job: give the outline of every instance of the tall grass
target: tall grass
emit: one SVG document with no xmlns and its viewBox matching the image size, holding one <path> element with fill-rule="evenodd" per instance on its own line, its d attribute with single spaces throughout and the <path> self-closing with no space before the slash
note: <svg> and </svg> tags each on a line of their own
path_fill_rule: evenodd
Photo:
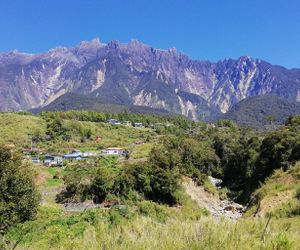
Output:
<svg viewBox="0 0 300 250">
<path fill-rule="evenodd" d="M 63 250 L 80 249 L 114 249 L 118 250 L 135 249 L 168 249 L 172 250 L 193 249 L 209 249 L 214 250 L 241 249 L 245 250 L 256 249 L 300 249 L 300 221 L 300 217 L 272 219 L 266 228 L 267 218 L 248 218 L 234 221 L 223 218 L 217 219 L 210 216 L 205 210 L 198 208 L 196 204 L 186 196 L 181 207 L 169 207 L 149 201 L 142 201 L 133 206 L 119 207 L 108 209 L 97 209 L 74 213 L 66 212 L 57 204 L 48 204 L 41 207 L 36 220 L 27 222 L 10 230 L 6 237 L 11 242 L 7 245 L 7 249 L 11 249 L 15 242 L 20 241 L 16 248 L 22 250 L 59 249 Z"/>
<path fill-rule="evenodd" d="M 178 249 L 245 249 L 300 249 L 299 238 L 300 234 L 299 221 L 286 220 L 282 221 L 275 220 L 270 222 L 263 239 L 261 237 L 266 225 L 266 219 L 252 220 L 241 220 L 237 222 L 229 221 L 224 219 L 216 220 L 210 217 L 202 217 L 198 220 L 182 220 L 175 218 L 170 218 L 164 223 L 160 223 L 150 217 L 139 216 L 132 219 L 124 220 L 117 224 L 113 225 L 102 217 L 96 222 L 88 221 L 92 218 L 85 218 L 79 219 L 75 217 L 67 221 L 59 220 L 54 220 L 47 222 L 41 229 L 41 224 L 37 224 L 35 230 L 26 236 L 26 238 L 16 249 L 109 249 L 168 249 L 173 250 Z"/>
<path fill-rule="evenodd" d="M 12 113 L 0 113 L 0 144 L 12 143 L 14 144 L 23 146 L 31 143 L 31 137 L 35 134 L 45 134 L 46 128 L 46 124 L 44 120 L 38 117 L 28 115 L 24 115 Z"/>
<path fill-rule="evenodd" d="M 253 196 L 253 201 L 252 208 L 247 211 L 246 216 L 252 216 L 255 214 L 259 216 L 264 216 L 268 214 L 278 217 L 292 217 L 300 215 L 300 202 L 297 196 L 297 191 L 300 186 L 300 162 L 298 162 L 287 171 L 284 171 L 281 169 L 276 170 L 273 175 L 272 175 L 264 182 L 260 188 L 256 190 Z"/>
</svg>

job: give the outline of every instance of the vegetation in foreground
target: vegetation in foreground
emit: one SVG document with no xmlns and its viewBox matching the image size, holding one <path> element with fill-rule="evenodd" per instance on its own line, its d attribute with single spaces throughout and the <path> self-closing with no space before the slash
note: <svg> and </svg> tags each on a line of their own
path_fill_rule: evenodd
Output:
<svg viewBox="0 0 300 250">
<path fill-rule="evenodd" d="M 169 208 L 161 207 L 151 203 L 142 204 L 135 211 L 131 211 L 114 208 L 108 211 L 90 210 L 82 213 L 68 214 L 56 208 L 42 209 L 37 219 L 14 228 L 5 236 L 12 241 L 8 249 L 16 242 L 21 241 L 17 249 L 276 249 L 299 249 L 299 218 L 275 220 L 271 220 L 266 229 L 267 219 L 242 219 L 237 222 L 226 220 L 216 220 L 201 214 L 193 218 L 190 214 L 182 217 L 183 211 L 173 211 Z"/>
<path fill-rule="evenodd" d="M 1 141 L 7 145 L 1 149 L 1 163 L 0 188 L 1 248 L 6 249 L 151 249 L 262 249 L 299 249 L 299 183 L 300 137 L 300 117 L 290 118 L 284 127 L 266 134 L 257 134 L 239 127 L 229 121 L 220 121 L 215 125 L 191 122 L 180 118 L 168 118 L 130 115 L 126 114 L 120 115 L 119 120 L 138 120 L 148 124 L 148 128 L 136 128 L 121 125 L 117 127 L 102 123 L 111 115 L 92 112 L 71 111 L 71 112 L 44 113 L 39 116 L 24 114 L 1 114 Z M 99 157 L 86 161 L 70 162 L 63 168 L 47 168 L 43 166 L 34 166 L 21 160 L 21 156 L 18 152 L 30 146 L 34 149 L 43 148 L 47 151 L 63 152 L 73 146 L 97 150 L 104 146 L 117 146 L 128 147 L 137 139 L 145 139 L 145 144 L 133 148 L 130 155 L 124 160 L 113 157 Z M 216 219 L 211 217 L 205 209 L 201 208 L 184 193 L 181 184 L 184 176 L 190 177 L 208 192 L 223 199 L 230 198 L 243 203 L 251 203 L 244 217 L 236 222 L 223 218 Z M 223 179 L 221 189 L 216 188 L 208 180 L 209 175 Z M 68 209 L 68 204 L 74 204 L 76 209 Z M 102 141 L 94 140 L 102 133 Z M 22 124 L 13 122 L 25 118 Z M 40 205 L 39 198 L 38 191 L 41 195 Z M 25 141 L 18 140 L 21 136 Z"/>
</svg>

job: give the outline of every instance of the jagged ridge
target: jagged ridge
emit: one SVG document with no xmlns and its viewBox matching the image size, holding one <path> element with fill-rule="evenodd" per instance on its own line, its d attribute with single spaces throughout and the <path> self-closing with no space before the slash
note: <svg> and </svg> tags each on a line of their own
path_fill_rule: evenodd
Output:
<svg viewBox="0 0 300 250">
<path fill-rule="evenodd" d="M 98 38 L 88 42 L 82 42 L 74 48 L 59 47 L 42 54 L 33 55 L 16 52 L 4 53 L 0 54 L 0 103 L 1 111 L 23 110 L 45 106 L 65 93 L 72 92 L 89 95 L 99 98 L 104 102 L 125 105 L 135 105 L 161 109 L 185 115 L 193 119 L 205 119 L 220 112 L 226 112 L 235 104 L 247 97 L 266 94 L 274 94 L 295 101 L 300 101 L 300 69 L 289 70 L 279 66 L 274 66 L 266 62 L 245 57 L 234 60 L 230 59 L 214 63 L 189 59 L 186 55 L 178 52 L 174 49 L 164 50 L 155 49 L 133 39 L 129 44 L 123 44 L 117 41 L 113 41 L 107 44 L 102 44 Z"/>
</svg>

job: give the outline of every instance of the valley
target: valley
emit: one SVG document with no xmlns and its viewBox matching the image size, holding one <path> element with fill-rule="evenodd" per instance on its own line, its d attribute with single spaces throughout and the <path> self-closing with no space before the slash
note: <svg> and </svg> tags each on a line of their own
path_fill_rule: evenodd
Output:
<svg viewBox="0 0 300 250">
<path fill-rule="evenodd" d="M 181 116 L 157 116 L 148 114 L 121 113 L 117 114 L 88 111 L 58 111 L 56 112 L 43 112 L 37 115 L 26 113 L 2 113 L 0 119 L 1 148 L 0 156 L 6 164 L 17 159 L 4 159 L 5 149 L 21 158 L 22 163 L 20 171 L 31 173 L 40 198 L 32 218 L 12 224 L 0 224 L 6 231 L 1 237 L 1 248 L 9 249 L 15 245 L 15 249 L 99 249 L 99 246 L 111 249 L 151 249 L 154 245 L 158 249 L 183 249 L 198 248 L 229 249 L 235 248 L 248 249 L 274 249 L 297 249 L 299 234 L 299 181 L 298 144 L 299 116 L 289 119 L 284 127 L 271 131 L 257 134 L 252 130 L 245 130 L 229 120 L 221 120 L 216 123 L 193 122 Z M 44 165 L 46 155 L 60 155 L 64 164 L 57 166 Z M 110 147 L 123 149 L 126 154 L 104 155 Z M 76 149 L 75 154 L 81 154 L 80 158 L 76 157 L 72 158 L 70 152 Z M 135 127 L 131 124 L 142 124 L 142 127 Z M 280 153 L 276 151 L 279 146 L 283 149 Z"/>
<path fill-rule="evenodd" d="M 0 250 L 300 250 L 300 15 L 300 1 L 242 1 L 238 0 L 224 1 L 182 1 L 142 0 L 138 1 L 116 0 L 112 1 L 54 0 L 48 1 L 0 0 L 0 238 Z"/>
</svg>

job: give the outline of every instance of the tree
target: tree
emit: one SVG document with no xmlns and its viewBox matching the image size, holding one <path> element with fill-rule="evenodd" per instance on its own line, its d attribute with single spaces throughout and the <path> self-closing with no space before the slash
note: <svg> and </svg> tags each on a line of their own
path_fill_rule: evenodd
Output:
<svg viewBox="0 0 300 250">
<path fill-rule="evenodd" d="M 299 126 L 300 124 L 300 115 L 296 115 L 298 116 L 290 116 L 287 120 L 285 124 L 287 126 Z"/>
<path fill-rule="evenodd" d="M 115 181 L 115 178 L 118 176 L 109 168 L 105 168 L 101 167 L 103 168 L 99 168 L 96 176 L 93 180 L 91 186 L 91 191 L 93 195 L 95 203 L 101 203 L 105 200 L 106 196 L 110 193 L 113 193 L 113 189 Z"/>
<path fill-rule="evenodd" d="M 200 172 L 211 175 L 212 173 L 217 172 L 219 164 L 219 158 L 216 154 L 214 150 L 209 143 L 205 142 L 199 142 L 190 138 L 183 139 L 179 147 L 179 151 L 181 155 L 182 167 L 187 170 L 194 168 L 198 169 Z"/>
<path fill-rule="evenodd" d="M 67 133 L 68 131 L 68 129 L 63 125 L 63 121 L 60 117 L 57 117 L 53 118 L 49 118 L 47 121 L 47 129 L 46 134 L 52 139 L 58 139 L 56 138 L 61 137 L 65 140 L 70 140 L 71 135 Z"/>
<path fill-rule="evenodd" d="M 17 155 L 6 148 L 0 148 L 0 233 L 4 232 L 11 226 L 34 218 L 37 212 L 39 200 L 39 196 L 33 179 L 33 175 L 28 166 L 22 165 L 21 158 Z"/>
<path fill-rule="evenodd" d="M 165 168 L 165 160 L 161 157 L 157 159 L 156 164 L 148 162 L 142 165 L 137 165 L 133 166 L 133 174 L 135 181 L 135 189 L 139 192 L 143 194 L 148 199 L 159 202 L 165 203 L 171 205 L 176 204 L 178 201 L 177 193 L 179 189 L 179 183 L 180 177 L 179 172 L 177 167 L 169 168 L 170 167 Z M 157 164 L 159 159 L 163 160 L 162 164 Z"/>
<path fill-rule="evenodd" d="M 257 180 L 262 181 L 272 173 L 274 169 L 282 168 L 285 170 L 287 170 L 289 166 L 293 164 L 300 159 L 299 148 L 299 138 L 298 134 L 292 131 L 286 130 L 278 130 L 267 135 L 262 142 L 260 150 L 260 156 L 258 160 L 255 176 L 256 176 Z"/>
</svg>

